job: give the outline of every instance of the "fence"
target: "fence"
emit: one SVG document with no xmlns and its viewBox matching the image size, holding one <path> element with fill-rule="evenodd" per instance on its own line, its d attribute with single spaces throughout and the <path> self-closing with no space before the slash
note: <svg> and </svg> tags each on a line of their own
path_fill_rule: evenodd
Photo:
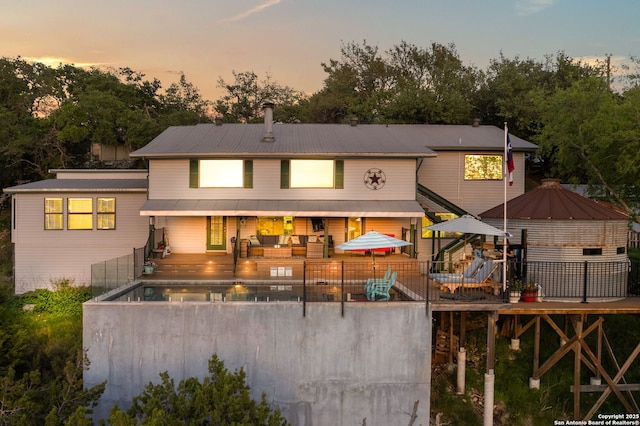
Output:
<svg viewBox="0 0 640 426">
<path fill-rule="evenodd" d="M 96 297 L 127 284 L 131 283 L 142 276 L 144 260 L 147 247 L 141 247 L 133 250 L 132 254 L 127 255 L 91 265 L 91 287 L 92 297 Z"/>
<path fill-rule="evenodd" d="M 174 301 L 284 301 L 323 302 L 362 301 L 386 299 L 385 294 L 372 296 L 367 291 L 367 282 L 378 281 L 393 273 L 393 283 L 386 290 L 391 301 L 447 302 L 472 299 L 500 303 L 506 300 L 512 283 L 517 279 L 539 285 L 545 297 L 553 299 L 575 299 L 586 301 L 601 298 L 616 298 L 640 296 L 640 261 L 622 262 L 547 262 L 507 263 L 507 291 L 502 291 L 503 262 L 483 260 L 480 264 L 469 261 L 449 262 L 389 261 L 380 260 L 373 267 L 371 263 L 317 259 L 303 261 L 302 273 L 288 277 L 269 277 L 247 280 L 217 280 L 214 276 L 186 286 L 170 282 L 144 285 L 119 299 L 137 301 L 169 300 Z M 140 248 L 131 255 L 92 265 L 92 294 L 96 296 L 141 278 L 144 259 L 144 248 Z"/>
</svg>

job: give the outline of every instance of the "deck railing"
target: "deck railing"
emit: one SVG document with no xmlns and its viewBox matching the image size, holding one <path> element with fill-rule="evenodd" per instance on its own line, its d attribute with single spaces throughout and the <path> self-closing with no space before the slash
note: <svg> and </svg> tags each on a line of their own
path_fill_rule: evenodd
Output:
<svg viewBox="0 0 640 426">
<path fill-rule="evenodd" d="M 366 283 L 370 279 L 382 279 L 388 270 L 395 272 L 395 280 L 389 292 L 390 301 L 443 302 L 477 300 L 499 303 L 507 301 L 510 288 L 516 280 L 540 286 L 542 296 L 549 299 L 568 299 L 586 302 L 602 298 L 640 297 L 640 261 L 608 262 L 507 262 L 507 277 L 506 288 L 501 284 L 505 265 L 499 260 L 493 260 L 489 277 L 483 277 L 482 272 L 472 271 L 471 260 L 453 263 L 395 260 L 382 258 L 375 263 L 325 259 L 304 261 L 302 273 L 272 275 L 253 279 L 217 280 L 214 275 L 181 289 L 181 296 L 171 290 L 178 286 L 171 282 L 149 284 L 127 296 L 132 300 L 171 300 L 242 301 L 281 301 L 328 302 L 367 301 Z M 134 250 L 133 254 L 92 265 L 92 294 L 96 296 L 140 279 L 144 260 L 144 248 Z"/>
<path fill-rule="evenodd" d="M 91 287 L 92 297 L 96 297 L 115 289 L 131 283 L 142 276 L 144 262 L 147 256 L 146 253 L 149 247 L 134 248 L 131 254 L 122 256 L 97 263 L 91 265 Z"/>
</svg>

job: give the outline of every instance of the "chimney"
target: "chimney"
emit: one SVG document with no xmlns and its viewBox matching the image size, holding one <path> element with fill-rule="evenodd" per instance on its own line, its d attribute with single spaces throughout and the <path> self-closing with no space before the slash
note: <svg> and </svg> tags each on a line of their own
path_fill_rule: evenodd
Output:
<svg viewBox="0 0 640 426">
<path fill-rule="evenodd" d="M 479 127 L 480 123 L 480 119 L 478 118 L 474 118 L 473 121 L 473 127 Z"/>
<path fill-rule="evenodd" d="M 221 126 L 223 121 L 221 116 L 216 116 L 215 119 L 215 125 L 217 126 Z"/>
<path fill-rule="evenodd" d="M 354 116 L 350 118 L 350 124 L 353 128 L 354 127 L 358 125 L 358 117 Z"/>
<path fill-rule="evenodd" d="M 264 116 L 265 128 L 265 132 L 264 136 L 262 140 L 264 142 L 274 142 L 275 139 L 273 133 L 273 112 L 274 104 L 271 102 L 266 102 L 263 104 Z"/>
</svg>

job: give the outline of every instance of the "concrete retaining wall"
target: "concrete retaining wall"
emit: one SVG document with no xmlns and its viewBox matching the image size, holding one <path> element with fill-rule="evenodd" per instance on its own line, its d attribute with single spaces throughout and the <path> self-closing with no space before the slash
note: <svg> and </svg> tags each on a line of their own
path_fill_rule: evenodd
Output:
<svg viewBox="0 0 640 426">
<path fill-rule="evenodd" d="M 126 409 L 148 382 L 158 383 L 160 372 L 167 370 L 176 383 L 185 377 L 205 377 L 210 356 L 215 352 L 230 371 L 244 367 L 255 400 L 264 392 L 271 406 L 281 409 L 284 416 L 296 425 L 358 425 L 366 418 L 367 425 L 407 425 L 416 399 L 420 401 L 417 424 L 429 424 L 431 360 L 431 314 L 426 314 L 423 303 L 346 303 L 344 317 L 339 303 L 308 303 L 305 318 L 302 303 L 169 303 L 161 302 L 145 303 L 91 302 L 84 304 L 84 342 L 91 364 L 84 377 L 86 387 L 108 380 L 107 386 L 95 415 L 96 419 L 105 418 L 114 404 Z"/>
</svg>

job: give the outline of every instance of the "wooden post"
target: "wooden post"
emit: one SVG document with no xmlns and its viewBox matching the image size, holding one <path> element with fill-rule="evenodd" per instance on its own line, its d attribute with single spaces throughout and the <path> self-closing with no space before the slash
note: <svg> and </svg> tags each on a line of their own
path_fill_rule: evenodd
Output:
<svg viewBox="0 0 640 426">
<path fill-rule="evenodd" d="M 466 311 L 462 311 L 461 313 L 460 311 L 460 338 L 459 336 L 460 347 L 466 347 Z"/>
<path fill-rule="evenodd" d="M 540 317 L 539 314 L 536 318 L 535 329 L 534 348 L 533 371 L 533 379 L 539 379 L 538 373 L 539 365 L 540 346 L 541 328 Z"/>
<path fill-rule="evenodd" d="M 600 364 L 601 366 L 602 358 L 602 345 L 603 331 L 602 322 L 601 322 L 598 328 L 597 339 L 597 356 L 598 364 Z M 601 375 L 600 370 L 596 370 L 596 374 L 595 376 L 596 380 L 600 381 L 601 379 Z M 602 319 L 602 316 L 600 316 L 600 319 Z"/>
<path fill-rule="evenodd" d="M 574 394 L 574 420 L 580 420 L 580 381 L 581 359 L 581 346 L 580 339 L 582 339 L 583 325 L 584 316 L 583 318 L 582 314 L 577 320 L 575 325 L 576 337 L 577 339 L 574 344 L 574 389 L 576 390 Z"/>
<path fill-rule="evenodd" d="M 449 311 L 449 346 L 448 361 L 449 365 L 453 365 L 453 355 L 457 348 L 454 348 L 454 320 L 453 311 Z"/>
<path fill-rule="evenodd" d="M 487 366 L 486 368 L 487 372 L 494 370 L 495 366 L 495 340 L 498 315 L 497 311 L 492 311 L 488 313 L 487 330 Z"/>
</svg>

